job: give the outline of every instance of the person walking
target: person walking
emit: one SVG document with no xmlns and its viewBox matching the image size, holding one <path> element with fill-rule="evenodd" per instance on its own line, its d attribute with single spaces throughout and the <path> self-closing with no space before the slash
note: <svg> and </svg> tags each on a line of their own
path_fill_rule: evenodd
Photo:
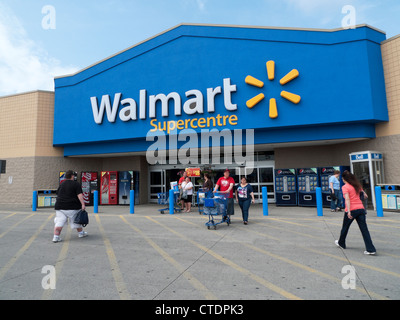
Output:
<svg viewBox="0 0 400 320">
<path fill-rule="evenodd" d="M 69 218 L 70 225 L 71 229 L 76 229 L 78 233 L 79 238 L 86 237 L 88 232 L 83 231 L 82 226 L 74 223 L 74 220 L 77 214 L 81 210 L 85 210 L 85 205 L 81 186 L 75 179 L 77 175 L 74 171 L 70 170 L 65 173 L 65 178 L 66 180 L 61 183 L 57 191 L 57 196 L 55 205 L 56 215 L 54 221 L 55 225 L 54 230 L 53 242 L 56 243 L 61 241 L 60 235 L 62 230 Z"/>
<path fill-rule="evenodd" d="M 255 203 L 253 189 L 251 185 L 248 182 L 246 177 L 242 177 L 241 182 L 237 187 L 235 193 L 236 197 L 236 201 L 238 202 L 240 207 L 242 211 L 243 222 L 246 226 L 248 224 L 248 220 L 249 210 L 251 203 Z"/>
<path fill-rule="evenodd" d="M 182 183 L 184 183 L 186 179 L 187 175 L 187 172 L 185 171 L 183 171 L 182 175 L 178 182 L 178 186 L 180 193 L 179 197 L 179 201 L 181 205 L 181 211 L 183 211 L 185 206 L 186 206 L 184 199 L 182 197 L 183 190 L 182 189 Z"/>
<path fill-rule="evenodd" d="M 363 254 L 373 255 L 377 252 L 373 244 L 366 222 L 366 211 L 360 198 L 360 194 L 367 198 L 367 196 L 360 183 L 354 175 L 347 170 L 342 173 L 342 178 L 345 185 L 341 188 L 345 199 L 345 210 L 343 222 L 339 240 L 335 240 L 335 244 L 341 248 L 346 249 L 346 239 L 350 226 L 355 219 L 357 221 L 360 231 L 361 231 L 366 248 Z"/>
<path fill-rule="evenodd" d="M 341 197 L 339 175 L 340 177 L 340 172 L 339 170 L 335 170 L 333 175 L 329 177 L 329 187 L 331 191 L 331 212 L 341 211 Z"/>
<path fill-rule="evenodd" d="M 182 212 L 187 212 L 187 213 L 191 211 L 192 198 L 193 194 L 193 184 L 191 181 L 190 177 L 186 177 L 185 181 L 181 183 L 183 195 L 184 194 L 186 194 L 186 197 L 183 197 L 183 199 L 185 206 L 186 210 Z"/>
<path fill-rule="evenodd" d="M 213 186 L 213 182 L 212 182 L 209 174 L 205 172 L 204 177 L 203 189 L 206 198 L 211 198 L 212 196 Z"/>
<path fill-rule="evenodd" d="M 234 215 L 234 207 L 233 194 L 233 190 L 235 182 L 233 178 L 231 177 L 230 176 L 230 171 L 231 170 L 227 169 L 224 172 L 224 176 L 218 179 L 218 180 L 214 189 L 214 193 L 218 191 L 219 187 L 221 193 L 226 193 L 228 194 L 227 199 L 227 206 L 226 215 Z M 226 219 L 226 216 L 224 214 L 223 221 L 227 220 Z"/>
</svg>

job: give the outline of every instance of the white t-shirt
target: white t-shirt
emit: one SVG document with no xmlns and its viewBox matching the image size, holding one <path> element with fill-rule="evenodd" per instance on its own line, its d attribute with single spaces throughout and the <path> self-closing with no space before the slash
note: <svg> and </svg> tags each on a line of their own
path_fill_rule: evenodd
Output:
<svg viewBox="0 0 400 320">
<path fill-rule="evenodd" d="M 185 180 L 182 184 L 182 190 L 187 190 L 187 195 L 192 195 L 193 193 L 193 186 L 192 182 L 188 182 L 187 184 Z M 190 188 L 192 189 L 189 189 Z"/>
</svg>

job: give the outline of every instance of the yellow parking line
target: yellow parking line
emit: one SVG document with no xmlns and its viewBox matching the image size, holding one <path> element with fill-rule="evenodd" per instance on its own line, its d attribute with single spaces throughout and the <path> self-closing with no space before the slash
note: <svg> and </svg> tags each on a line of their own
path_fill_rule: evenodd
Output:
<svg viewBox="0 0 400 320">
<path fill-rule="evenodd" d="M 38 236 L 48 222 L 54 215 L 55 214 L 51 214 L 45 221 L 31 237 L 24 245 L 16 254 L 13 258 L 9 260 L 7 264 L 0 270 L 0 279 L 2 279 L 7 272 L 14 264 L 19 258 L 30 246 Z"/>
<path fill-rule="evenodd" d="M 55 265 L 55 272 L 57 279 L 61 273 L 61 271 L 68 253 L 70 240 L 71 238 L 71 228 L 67 228 L 65 239 L 64 239 L 61 250 Z M 50 300 L 52 294 L 54 290 L 50 289 L 46 290 L 44 290 L 41 300 Z"/>
<path fill-rule="evenodd" d="M 150 220 L 154 222 L 183 239 L 189 242 L 200 249 L 204 251 L 225 264 L 249 277 L 255 281 L 259 283 L 265 287 L 279 294 L 288 299 L 297 300 L 302 300 L 302 299 L 291 293 L 273 284 L 261 277 L 238 265 L 232 261 L 225 258 L 212 250 L 197 243 L 191 239 L 176 231 L 166 226 L 161 223 L 150 217 L 146 217 Z"/>
<path fill-rule="evenodd" d="M 198 280 L 188 271 L 174 259 L 165 251 L 159 246 L 141 230 L 126 220 L 127 219 L 120 214 L 120 218 L 127 224 L 136 232 L 140 234 L 161 256 L 175 267 L 189 282 L 193 287 L 201 292 L 206 299 L 211 300 L 217 300 L 218 298 L 210 291 Z"/>
<path fill-rule="evenodd" d="M 2 218 L 0 220 L 1 221 L 5 220 L 17 214 L 16 212 L 10 214 L 9 215 Z"/>
<path fill-rule="evenodd" d="M 0 233 L 0 238 L 1 238 L 9 232 L 20 224 L 21 224 L 26 220 L 35 215 L 36 214 L 32 214 L 19 221 L 12 226 L 4 232 L 1 235 Z M 12 216 L 11 214 L 10 216 Z"/>
<path fill-rule="evenodd" d="M 131 300 L 131 298 L 125 283 L 116 258 L 115 254 L 110 241 L 106 234 L 101 222 L 99 215 L 97 214 L 95 217 L 106 248 L 106 252 L 108 257 L 111 268 L 111 270 L 117 290 L 119 294 L 121 300 Z"/>
</svg>

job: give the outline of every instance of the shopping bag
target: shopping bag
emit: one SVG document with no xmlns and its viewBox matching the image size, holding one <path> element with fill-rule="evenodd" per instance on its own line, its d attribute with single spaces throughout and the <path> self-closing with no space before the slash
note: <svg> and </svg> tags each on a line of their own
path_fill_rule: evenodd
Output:
<svg viewBox="0 0 400 320">
<path fill-rule="evenodd" d="M 89 221 L 88 214 L 86 210 L 80 210 L 76 215 L 74 221 L 75 224 L 82 225 L 82 227 L 86 227 L 89 223 Z"/>
</svg>

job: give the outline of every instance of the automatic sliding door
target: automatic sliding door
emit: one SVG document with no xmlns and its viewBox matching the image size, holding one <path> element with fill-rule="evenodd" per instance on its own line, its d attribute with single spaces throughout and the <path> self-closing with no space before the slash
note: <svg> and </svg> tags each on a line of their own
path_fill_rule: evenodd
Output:
<svg viewBox="0 0 400 320">
<path fill-rule="evenodd" d="M 264 200 L 262 198 L 262 189 L 263 187 L 267 187 L 267 191 L 268 201 L 269 203 L 273 203 L 275 202 L 274 181 L 274 167 L 259 167 L 258 170 L 259 179 L 259 183 L 258 196 L 260 200 Z"/>
<path fill-rule="evenodd" d="M 149 180 L 150 178 L 149 184 L 150 188 L 149 197 L 149 202 L 157 202 L 158 197 L 158 193 L 161 193 L 166 192 L 165 183 L 165 170 L 158 170 L 154 171 L 150 171 L 150 175 Z"/>
</svg>

